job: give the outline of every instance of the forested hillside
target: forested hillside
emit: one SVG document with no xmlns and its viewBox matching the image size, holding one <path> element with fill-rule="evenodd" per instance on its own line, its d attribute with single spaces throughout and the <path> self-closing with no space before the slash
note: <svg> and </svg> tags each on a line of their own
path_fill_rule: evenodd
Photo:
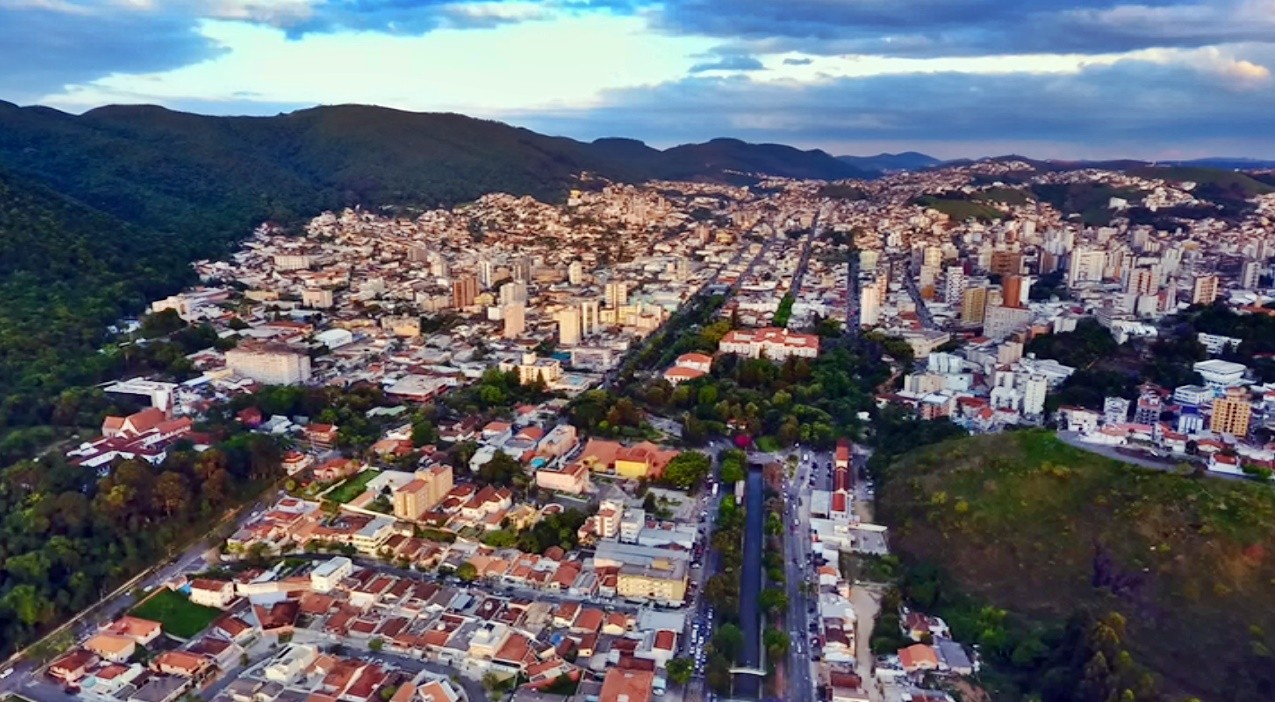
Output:
<svg viewBox="0 0 1275 702">
<path fill-rule="evenodd" d="M 1270 546 L 1275 535 L 1275 494 L 1267 486 L 1194 475 L 1137 468 L 1067 446 L 1045 431 L 1028 431 L 950 441 L 909 453 L 883 470 L 878 517 L 892 528 L 892 542 L 911 567 L 904 591 L 916 605 L 948 617 L 958 638 L 979 643 L 1003 686 L 1000 699 L 1024 699 L 1032 691 L 1048 702 L 1097 699 L 1150 700 L 1187 698 L 1244 702 L 1272 699 L 1275 611 L 1263 604 L 1275 596 L 1275 565 Z M 1118 629 L 1115 659 L 1078 634 L 1096 626 Z"/>
</svg>

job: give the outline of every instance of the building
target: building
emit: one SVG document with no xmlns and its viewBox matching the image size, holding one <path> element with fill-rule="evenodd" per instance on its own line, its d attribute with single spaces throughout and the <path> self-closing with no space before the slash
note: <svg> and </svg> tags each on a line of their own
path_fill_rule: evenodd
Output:
<svg viewBox="0 0 1275 702">
<path fill-rule="evenodd" d="M 1252 412 L 1252 407 L 1248 399 L 1246 391 L 1240 388 L 1230 388 L 1224 396 L 1214 400 L 1209 427 L 1212 432 L 1241 438 L 1248 435 Z"/>
<path fill-rule="evenodd" d="M 817 357 L 819 350 L 819 337 L 815 335 L 793 333 L 785 329 L 769 327 L 753 330 L 734 330 L 727 333 L 719 344 L 719 352 L 732 353 L 751 358 L 765 357 L 771 360 L 782 361 L 791 356 L 810 358 Z"/>
<path fill-rule="evenodd" d="M 341 581 L 353 573 L 353 562 L 345 556 L 337 556 L 316 566 L 310 575 L 312 589 L 316 592 L 323 593 L 331 592 L 338 587 Z"/>
<path fill-rule="evenodd" d="M 515 338 L 522 335 L 525 330 L 525 303 L 521 302 L 507 304 L 503 309 L 502 314 L 504 328 L 503 329 L 503 337 L 509 339 Z"/>
<path fill-rule="evenodd" d="M 1218 298 L 1219 284 L 1219 278 L 1215 275 L 1196 276 L 1193 286 L 1191 304 L 1196 305 L 1210 305 Z"/>
<path fill-rule="evenodd" d="M 332 290 L 326 289 L 307 289 L 302 292 L 302 304 L 306 307 L 318 309 L 325 309 L 333 307 L 334 303 L 334 294 Z"/>
<path fill-rule="evenodd" d="M 1198 341 L 1203 345 L 1209 355 L 1217 355 L 1226 351 L 1228 347 L 1233 349 L 1238 347 L 1242 341 L 1240 338 L 1209 334 L 1201 332 L 1197 336 Z"/>
<path fill-rule="evenodd" d="M 311 376 L 311 361 L 308 355 L 280 344 L 245 342 L 226 352 L 225 357 L 227 367 L 238 375 L 269 385 L 289 385 L 307 382 Z"/>
<path fill-rule="evenodd" d="M 1164 405 L 1162 399 L 1158 394 L 1152 393 L 1143 393 L 1138 399 L 1135 406 L 1134 417 L 1134 423 L 1145 425 L 1153 425 L 1159 422 L 1161 413 L 1164 411 Z"/>
<path fill-rule="evenodd" d="M 1077 248 L 1071 252 L 1067 283 L 1069 287 L 1073 287 L 1080 283 L 1101 282 L 1106 265 L 1107 255 L 1105 250 L 1093 250 L 1082 248 Z"/>
<path fill-rule="evenodd" d="M 947 268 L 945 276 L 944 287 L 944 302 L 950 305 L 955 305 L 961 302 L 963 294 L 966 289 L 966 279 L 964 269 L 959 266 L 952 266 Z"/>
<path fill-rule="evenodd" d="M 453 471 L 451 465 L 437 465 L 425 470 L 417 471 L 413 480 L 393 491 L 393 508 L 395 517 L 412 522 L 439 504 L 453 487 Z"/>
<path fill-rule="evenodd" d="M 572 462 L 564 465 L 553 463 L 544 465 L 537 469 L 535 474 L 537 486 L 543 489 L 572 494 L 584 494 L 591 486 L 588 467 L 579 462 Z"/>
<path fill-rule="evenodd" d="M 1002 340 L 1011 334 L 1024 328 L 1030 323 L 1032 315 L 1030 310 L 1003 306 L 989 306 L 985 313 L 983 335 L 989 339 Z"/>
<path fill-rule="evenodd" d="M 595 300 L 588 300 L 580 303 L 580 331 L 582 337 L 588 337 L 597 334 L 601 329 L 599 303 Z"/>
<path fill-rule="evenodd" d="M 577 260 L 570 263 L 568 267 L 568 281 L 570 285 L 577 286 L 583 284 L 584 270 L 582 262 Z"/>
<path fill-rule="evenodd" d="M 479 282 L 474 276 L 470 275 L 461 277 L 453 282 L 452 291 L 452 307 L 459 309 L 463 309 L 473 306 L 479 290 Z"/>
<path fill-rule="evenodd" d="M 547 385 L 551 385 L 562 377 L 563 373 L 560 360 L 552 358 L 539 358 L 535 353 L 524 353 L 520 364 L 502 362 L 499 367 L 504 372 L 514 370 L 518 372 L 521 384 L 531 384 L 541 380 Z"/>
<path fill-rule="evenodd" d="M 863 285 L 860 293 L 859 310 L 859 322 L 861 326 L 871 327 L 877 325 L 880 320 L 880 296 L 882 283 L 876 281 Z"/>
<path fill-rule="evenodd" d="M 984 323 L 985 311 L 987 306 L 988 288 L 984 286 L 977 286 L 966 289 L 962 295 L 960 320 L 963 325 L 978 325 Z"/>
<path fill-rule="evenodd" d="M 1002 304 L 1007 307 L 1021 308 L 1025 306 L 1028 301 L 1031 282 L 1027 277 L 1016 275 L 1006 275 L 1002 280 Z"/>
<path fill-rule="evenodd" d="M 191 582 L 189 597 L 191 603 L 221 609 L 225 609 L 235 598 L 235 590 L 233 581 L 223 581 L 204 578 L 197 578 Z"/>
<path fill-rule="evenodd" d="M 655 675 L 653 671 L 613 667 L 608 670 L 597 698 L 599 702 L 651 702 L 655 685 Z"/>
<path fill-rule="evenodd" d="M 990 273 L 1004 277 L 1009 276 L 1016 276 L 1022 273 L 1023 255 L 1021 252 L 1013 251 L 992 251 L 988 269 Z"/>
<path fill-rule="evenodd" d="M 1253 290 L 1259 287 L 1262 268 L 1262 264 L 1258 261 L 1245 261 L 1242 266 L 1240 280 L 1240 285 L 1242 289 L 1249 290 Z"/>
<path fill-rule="evenodd" d="M 559 336 L 559 344 L 563 346 L 573 346 L 579 344 L 581 339 L 581 323 L 580 310 L 574 307 L 558 310 L 554 317 L 558 324 Z"/>
<path fill-rule="evenodd" d="M 1193 363 L 1193 370 L 1199 373 L 1208 386 L 1223 388 L 1230 387 L 1242 384 L 1247 367 L 1242 364 L 1216 359 L 1212 359 Z"/>
<path fill-rule="evenodd" d="M 1128 399 L 1120 397 L 1107 397 L 1104 399 L 1103 414 L 1103 422 L 1108 425 L 1123 424 L 1128 421 L 1130 402 Z"/>
<path fill-rule="evenodd" d="M 622 307 L 628 304 L 628 294 L 627 283 L 623 281 L 614 281 L 606 284 L 604 291 L 604 296 L 606 306 L 612 309 Z"/>
<path fill-rule="evenodd" d="M 1031 375 L 1023 382 L 1022 403 L 1022 413 L 1027 416 L 1039 416 L 1044 414 L 1045 403 L 1048 386 L 1047 379 L 1039 375 Z"/>
</svg>

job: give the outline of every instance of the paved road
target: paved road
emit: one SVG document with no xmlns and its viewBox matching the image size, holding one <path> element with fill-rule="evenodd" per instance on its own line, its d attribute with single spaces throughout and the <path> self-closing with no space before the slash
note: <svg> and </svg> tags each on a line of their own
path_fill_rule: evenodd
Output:
<svg viewBox="0 0 1275 702">
<path fill-rule="evenodd" d="M 815 581 L 810 560 L 810 503 L 805 498 L 810 492 L 817 467 L 831 463 L 831 454 L 817 452 L 812 454 L 803 453 L 785 491 L 785 578 L 789 607 L 785 623 L 791 640 L 791 645 L 786 670 L 788 693 L 792 702 L 813 702 L 816 681 L 814 667 L 810 658 L 812 652 L 809 642 L 811 636 L 810 625 L 813 619 L 808 608 L 817 600 L 807 592 L 807 584 Z"/>
<path fill-rule="evenodd" d="M 763 614 L 758 600 L 762 587 L 762 559 L 764 544 L 763 526 L 765 521 L 763 472 L 760 467 L 749 466 L 745 486 L 745 525 L 740 590 L 740 628 L 743 633 L 743 644 L 739 662 L 741 666 L 756 669 L 762 667 L 762 624 Z M 737 698 L 760 699 L 761 679 L 753 675 L 735 675 L 734 692 Z"/>
<path fill-rule="evenodd" d="M 1060 431 L 1056 433 L 1060 440 L 1067 444 L 1085 451 L 1133 465 L 1166 472 L 1177 472 L 1180 462 L 1171 460 L 1167 461 L 1159 461 L 1149 458 L 1143 458 L 1121 452 L 1118 447 L 1091 443 L 1083 441 L 1077 432 Z M 1248 480 L 1247 476 L 1238 476 L 1210 471 L 1206 471 L 1207 476 L 1221 479 L 1238 480 Z"/>
<path fill-rule="evenodd" d="M 904 285 L 915 304 L 918 317 L 926 329 L 938 329 L 925 301 L 922 297 L 916 283 L 917 273 L 911 266 L 907 267 L 901 267 Z"/>
</svg>

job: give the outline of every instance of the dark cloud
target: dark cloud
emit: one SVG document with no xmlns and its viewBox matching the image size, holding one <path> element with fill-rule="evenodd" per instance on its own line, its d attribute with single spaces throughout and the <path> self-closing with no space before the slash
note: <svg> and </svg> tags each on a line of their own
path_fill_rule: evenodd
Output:
<svg viewBox="0 0 1275 702">
<path fill-rule="evenodd" d="M 742 55 L 725 55 L 718 59 L 693 65 L 689 70 L 690 73 L 695 74 L 713 71 L 753 71 L 764 70 L 764 66 L 761 61 L 752 56 Z"/>
<path fill-rule="evenodd" d="M 733 43 L 742 51 L 797 51 L 820 54 L 858 53 L 918 57 L 996 55 L 1027 53 L 1108 53 L 1155 47 L 1195 47 L 1243 41 L 1269 41 L 1275 38 L 1275 15 L 1266 4 L 1249 0 L 930 0 L 858 0 L 852 3 L 820 0 L 673 0 L 662 4 L 654 16 L 658 27 L 671 33 L 711 35 Z"/>
<path fill-rule="evenodd" d="M 814 60 L 807 58 L 787 58 L 783 60 L 783 64 L 786 65 L 799 66 L 812 64 Z"/>
<path fill-rule="evenodd" d="M 87 7 L 78 12 L 63 12 L 39 8 L 0 8 L 0 72 L 0 96 L 20 102 L 33 100 L 69 85 L 91 81 L 113 73 L 141 73 L 167 70 L 215 57 L 222 49 L 197 32 L 195 17 L 161 12 L 136 12 L 117 9 L 99 12 Z"/>
<path fill-rule="evenodd" d="M 1268 83 L 1241 85 L 1220 67 L 1216 71 L 1137 61 L 1124 61 L 1108 66 L 1093 66 L 1073 74 L 1012 73 L 996 75 L 926 73 L 835 79 L 812 85 L 758 82 L 745 77 L 714 78 L 697 77 L 645 89 L 612 92 L 604 105 L 585 111 L 519 115 L 516 121 L 530 127 L 587 138 L 622 134 L 666 144 L 729 136 L 750 140 L 805 144 L 882 143 L 1047 143 L 1075 151 L 1169 152 L 1181 144 L 1244 140 L 1256 156 L 1275 157 L 1275 92 Z"/>
</svg>

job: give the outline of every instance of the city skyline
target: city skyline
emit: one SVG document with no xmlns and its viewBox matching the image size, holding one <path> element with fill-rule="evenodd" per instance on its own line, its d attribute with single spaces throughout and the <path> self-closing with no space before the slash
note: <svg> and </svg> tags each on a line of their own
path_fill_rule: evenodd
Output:
<svg viewBox="0 0 1275 702">
<path fill-rule="evenodd" d="M 1032 1 L 1005 6 L 980 0 L 841 3 L 807 0 L 788 3 L 688 1 L 651 3 L 635 0 L 523 2 L 348 2 L 223 0 L 215 2 L 0 0 L 0 58 L 17 68 L 0 77 L 0 99 L 79 112 L 110 103 L 152 103 L 207 114 L 271 114 L 323 104 L 364 103 L 416 111 L 453 111 L 585 140 L 608 136 L 634 137 L 659 147 L 723 137 L 782 143 L 844 155 L 915 149 L 944 159 L 1020 152 L 1038 158 L 1115 158 L 1275 157 L 1275 128 L 1266 117 L 1275 105 L 1269 66 L 1275 64 L 1275 4 L 1267 0 L 1229 0 L 1225 2 L 1084 0 L 1061 7 Z"/>
</svg>

